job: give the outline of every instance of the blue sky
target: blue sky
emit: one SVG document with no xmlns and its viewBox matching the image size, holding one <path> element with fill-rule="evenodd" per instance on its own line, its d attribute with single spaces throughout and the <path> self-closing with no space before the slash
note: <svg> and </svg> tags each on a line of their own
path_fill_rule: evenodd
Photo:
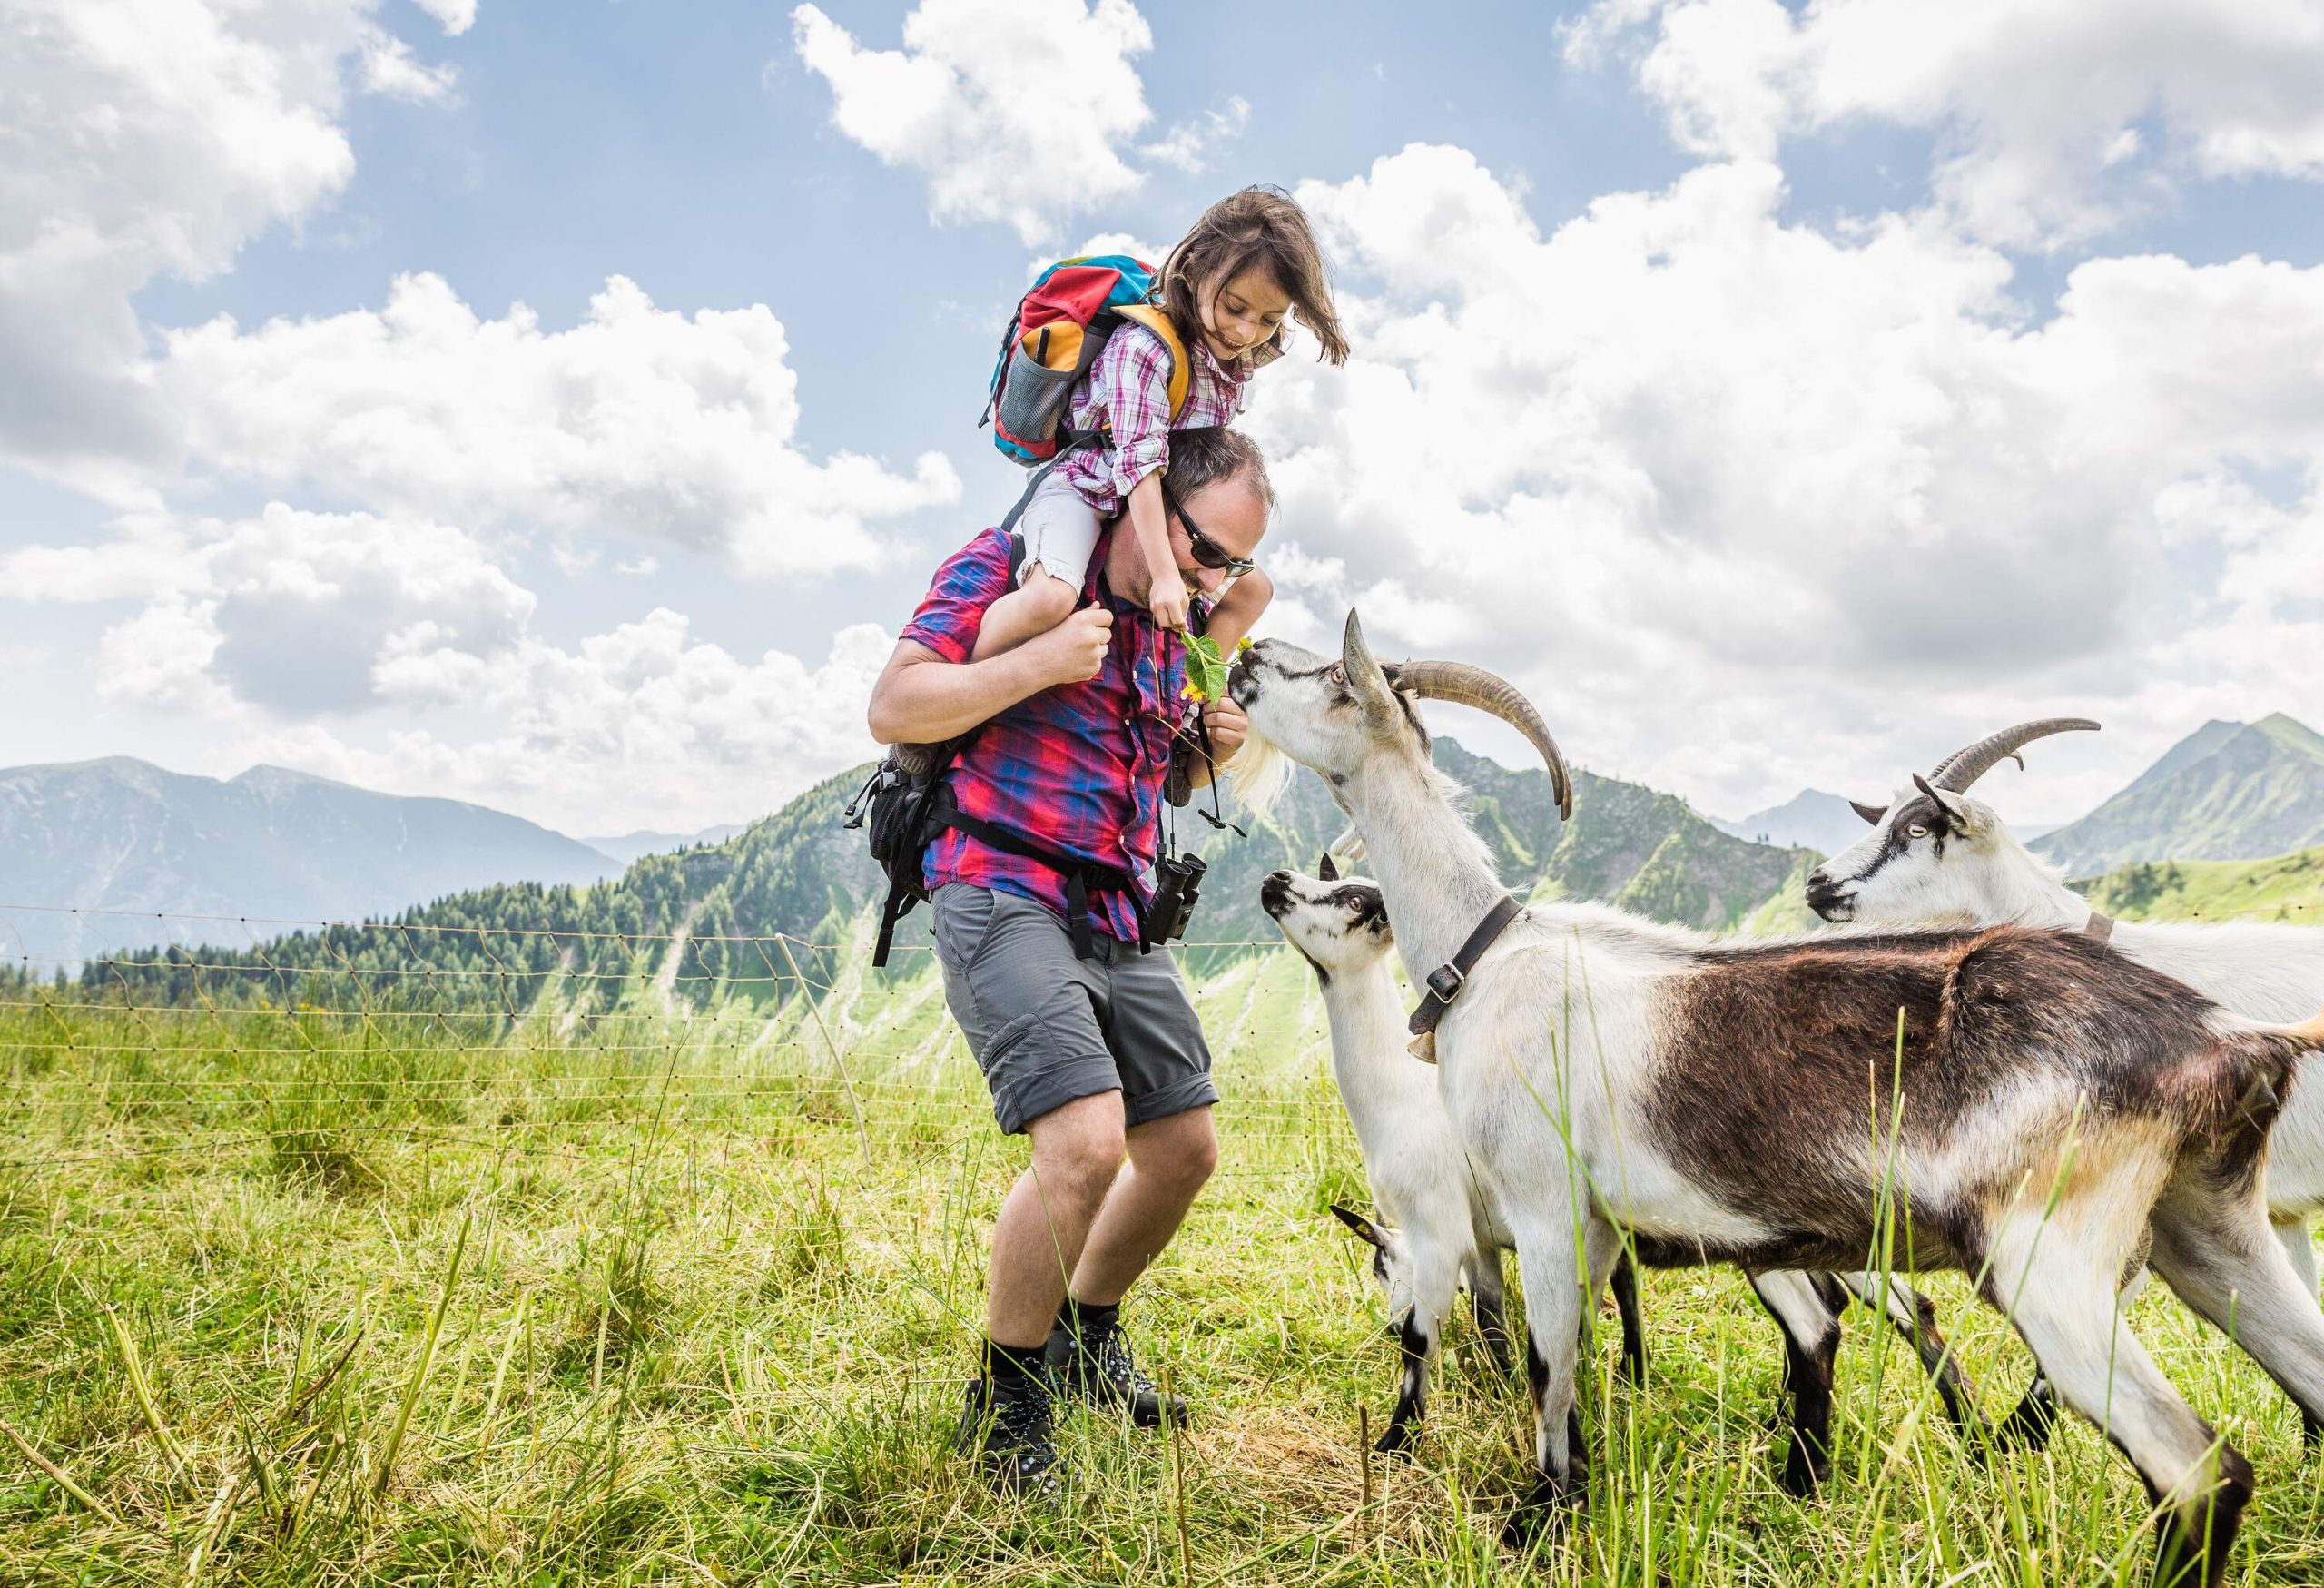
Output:
<svg viewBox="0 0 2324 1588">
<path fill-rule="evenodd" d="M 2157 4 L 2124 31 L 2071 7 L 1704 0 L 1578 7 L 1131 5 L 1125 0 L 967 0 L 787 6 L 337 0 L 215 14 L 201 0 L 109 0 L 0 31 L 0 132 L 44 159 L 0 188 L 0 351 L 27 373 L 20 406 L 0 409 L 0 662 L 16 679 L 0 764 L 124 753 L 221 775 L 270 759 L 380 787 L 472 797 L 581 833 L 747 818 L 862 755 L 861 694 L 934 561 L 1007 506 L 1020 479 L 972 427 L 999 322 L 1034 263 L 1106 233 L 1166 245 L 1206 201 L 1250 181 L 1296 189 L 1327 237 L 1359 347 L 1351 366 L 1264 376 L 1249 419 L 1285 485 L 1273 631 L 1316 643 L 1353 600 L 1389 646 L 1462 653 L 1520 679 L 1581 761 L 1739 813 L 1814 784 L 1868 789 L 2009 717 L 2086 712 L 2110 732 L 2053 749 L 2005 809 L 2056 820 L 2091 804 L 2208 715 L 2320 715 L 2316 484 L 2324 466 L 2323 8 Z M 618 333 L 582 336 L 612 276 L 635 284 Z M 1044 78 L 1025 65 L 1029 35 L 1088 67 Z M 1449 714 L 1441 726 L 1517 760 L 1515 741 Z M 180 46 L 139 55 L 110 25 Z"/>
</svg>

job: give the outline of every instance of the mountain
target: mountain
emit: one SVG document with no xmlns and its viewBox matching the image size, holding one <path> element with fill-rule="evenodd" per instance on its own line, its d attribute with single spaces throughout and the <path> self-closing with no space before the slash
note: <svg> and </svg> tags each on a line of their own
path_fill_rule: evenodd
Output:
<svg viewBox="0 0 2324 1588">
<path fill-rule="evenodd" d="M 2254 861 L 2197 861 L 2137 862 L 2073 884 L 2099 909 L 2122 919 L 2174 922 L 2278 921 L 2324 927 L 2324 846 Z"/>
<path fill-rule="evenodd" d="M 723 824 L 686 835 L 644 830 L 616 836 L 585 836 L 576 840 L 616 862 L 609 870 L 617 874 L 619 870 L 647 855 L 724 843 L 744 830 L 744 824 Z"/>
<path fill-rule="evenodd" d="M 826 781 L 724 843 L 642 858 L 617 880 L 586 888 L 507 884 L 469 891 L 398 915 L 395 931 L 338 929 L 236 952 L 205 950 L 200 990 L 205 997 L 320 998 L 284 985 L 278 964 L 342 965 L 358 972 L 421 964 L 451 972 L 436 989 L 506 1014 L 521 1013 L 551 991 L 566 1010 L 613 1003 L 651 977 L 669 995 L 704 1004 L 722 997 L 763 998 L 776 991 L 788 945 L 819 981 L 836 981 L 868 953 L 872 904 L 885 893 L 859 833 L 840 827 L 841 812 L 865 775 L 858 767 Z M 1575 821 L 1559 822 L 1543 770 L 1512 771 L 1440 739 L 1436 761 L 1472 789 L 1472 815 L 1512 888 L 1530 894 L 1603 898 L 1658 918 L 1715 926 L 1736 923 L 1797 879 L 1805 854 L 1742 842 L 1709 826 L 1677 797 L 1580 771 Z M 1213 832 L 1191 808 L 1174 814 L 1180 846 L 1198 844 L 1207 864 L 1191 940 L 1189 972 L 1204 975 L 1278 941 L 1256 902 L 1260 879 L 1280 865 L 1312 870 L 1321 849 L 1346 825 L 1319 779 L 1302 770 L 1265 817 L 1226 808 L 1249 833 Z M 84 976 L 91 987 L 140 981 L 171 1000 L 194 994 L 192 968 L 96 963 Z M 902 924 L 899 943 L 925 944 L 928 911 L 920 908 Z M 890 980 L 917 977 L 927 959 L 906 953 L 894 962 Z"/>
<path fill-rule="evenodd" d="M 2078 876 L 2093 875 L 2135 861 L 2261 859 L 2324 844 L 2324 737 L 2281 713 L 2251 725 L 2211 721 L 2172 748 L 2124 789 L 2086 815 L 2034 841 L 2029 847 Z"/>
<path fill-rule="evenodd" d="M 390 796 L 276 766 L 258 765 L 228 781 L 182 774 L 129 757 L 0 770 L 0 903 L 298 921 L 359 918 L 497 881 L 590 882 L 618 867 L 595 850 L 511 814 L 448 799 Z M 156 935 L 151 920 L 0 908 L 0 954 L 69 963 L 100 949 Z M 166 935 L 246 943 L 251 933 L 233 920 L 220 922 L 165 922 L 158 929 Z"/>
<path fill-rule="evenodd" d="M 1827 858 L 1839 853 L 1864 834 L 1865 824 L 1846 798 L 1819 790 L 1805 789 L 1787 803 L 1768 808 L 1737 821 L 1706 818 L 1711 825 L 1730 835 L 1779 847 L 1813 849 Z"/>
</svg>

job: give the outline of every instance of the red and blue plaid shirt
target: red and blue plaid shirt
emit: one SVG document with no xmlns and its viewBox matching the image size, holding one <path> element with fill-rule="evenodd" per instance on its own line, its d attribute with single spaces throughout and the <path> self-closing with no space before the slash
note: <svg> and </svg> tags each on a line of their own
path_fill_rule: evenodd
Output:
<svg viewBox="0 0 2324 1588">
<path fill-rule="evenodd" d="M 1113 616 L 1110 647 L 1095 677 L 1040 691 L 990 718 L 955 761 L 946 779 L 960 811 L 1019 835 L 1042 849 L 1128 872 L 1140 884 L 1137 905 L 1115 891 L 1088 891 L 1091 926 L 1126 943 L 1138 941 L 1137 908 L 1149 896 L 1175 727 L 1185 719 L 1183 648 L 1153 623 L 1147 610 L 1113 595 L 1102 577 L 1110 528 L 1093 555 L 1083 599 L 1101 601 Z M 943 564 L 902 635 L 950 664 L 968 662 L 988 607 L 1012 587 L 1010 537 L 995 528 L 984 530 Z M 956 881 L 1013 893 L 1067 916 L 1067 888 L 1061 874 L 1040 863 L 999 851 L 967 833 L 948 829 L 930 845 L 922 871 L 929 889 Z"/>
</svg>

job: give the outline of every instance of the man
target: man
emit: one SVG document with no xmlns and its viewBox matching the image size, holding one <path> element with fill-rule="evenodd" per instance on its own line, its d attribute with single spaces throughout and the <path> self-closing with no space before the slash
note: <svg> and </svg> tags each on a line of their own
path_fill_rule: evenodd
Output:
<svg viewBox="0 0 2324 1588">
<path fill-rule="evenodd" d="M 939 743 L 976 730 L 944 776 L 962 824 L 939 833 L 923 862 L 948 1003 L 984 1071 L 1003 1132 L 1030 1134 L 1033 1162 L 1005 1199 L 995 1227 L 983 1374 L 969 1388 L 961 1444 L 977 1445 L 1002 1491 L 1049 1494 L 1059 1482 L 1050 1430 L 1052 1393 L 1073 1393 L 1151 1427 L 1185 1414 L 1138 1371 L 1117 1314 L 1124 1294 L 1172 1238 L 1216 1161 L 1210 1056 L 1187 990 L 1167 952 L 1141 952 L 1141 919 L 1175 756 L 1181 790 L 1202 784 L 1245 738 L 1243 713 L 1227 700 L 1204 706 L 1210 755 L 1188 754 L 1181 642 L 1150 621 L 1151 578 L 1134 536 L 1117 519 L 1097 547 L 1080 607 L 1061 625 L 999 655 L 970 660 L 984 610 L 1011 587 L 1011 538 L 998 528 L 980 535 L 942 566 L 872 692 L 868 725 L 880 743 Z M 1165 498 L 1172 548 L 1191 596 L 1213 598 L 1250 563 L 1274 503 L 1262 457 L 1250 440 L 1225 429 L 1174 432 Z"/>
</svg>

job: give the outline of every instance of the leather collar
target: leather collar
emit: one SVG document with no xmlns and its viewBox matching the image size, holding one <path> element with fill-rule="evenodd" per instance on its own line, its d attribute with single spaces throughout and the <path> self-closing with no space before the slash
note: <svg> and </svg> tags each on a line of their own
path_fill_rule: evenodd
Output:
<svg viewBox="0 0 2324 1588">
<path fill-rule="evenodd" d="M 1523 906 L 1512 896 L 1504 895 L 1479 923 L 1450 962 L 1432 972 L 1426 979 L 1426 993 L 1409 1018 L 1408 1030 L 1413 1038 L 1409 1050 L 1423 1062 L 1435 1063 L 1434 1032 L 1445 1011 L 1465 987 L 1470 972 L 1510 923 L 1522 912 Z"/>
</svg>

